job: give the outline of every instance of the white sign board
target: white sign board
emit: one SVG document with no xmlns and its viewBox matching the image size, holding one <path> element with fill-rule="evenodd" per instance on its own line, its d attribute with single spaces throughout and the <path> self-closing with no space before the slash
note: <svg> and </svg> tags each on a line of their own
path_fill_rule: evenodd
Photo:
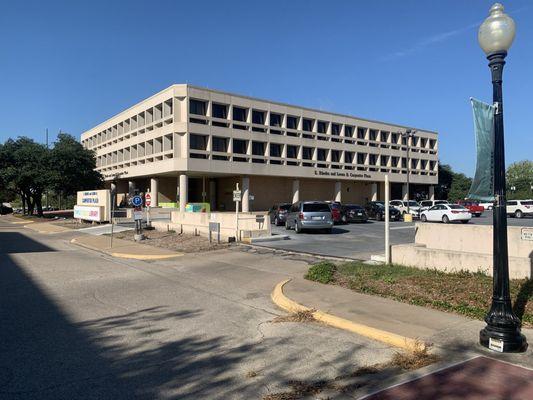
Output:
<svg viewBox="0 0 533 400">
<path fill-rule="evenodd" d="M 241 191 L 239 190 L 234 190 L 233 193 L 233 201 L 241 201 Z"/>
<path fill-rule="evenodd" d="M 133 214 L 134 218 L 135 221 L 140 220 L 142 220 L 143 215 L 142 211 L 140 211 L 134 210 Z"/>
<path fill-rule="evenodd" d="M 83 206 L 76 205 L 74 208 L 74 218 L 79 219 L 93 221 L 101 222 L 103 217 L 103 211 L 104 207 L 96 206 Z"/>
<path fill-rule="evenodd" d="M 533 228 L 522 228 L 521 231 L 521 240 L 533 241 Z"/>
</svg>

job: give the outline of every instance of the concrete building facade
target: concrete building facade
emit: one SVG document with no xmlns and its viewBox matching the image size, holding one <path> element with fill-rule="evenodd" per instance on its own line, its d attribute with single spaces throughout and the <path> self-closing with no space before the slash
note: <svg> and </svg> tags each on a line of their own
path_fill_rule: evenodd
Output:
<svg viewBox="0 0 533 400">
<path fill-rule="evenodd" d="M 407 198 L 407 174 L 409 170 L 410 198 L 416 194 L 431 198 L 438 179 L 438 140 L 436 132 L 418 129 L 414 138 L 401 137 L 409 127 L 368 120 L 182 84 L 171 86 L 83 133 L 80 140 L 84 146 L 95 151 L 98 171 L 102 173 L 108 186 L 115 185 L 119 193 L 151 190 L 153 204 L 168 205 L 178 204 L 182 212 L 188 202 L 209 202 L 212 210 L 234 210 L 232 193 L 238 183 L 242 192 L 242 211 L 265 210 L 277 203 L 304 200 L 332 200 L 360 204 L 384 198 L 384 178 L 387 173 L 392 184 L 392 198 Z M 409 168 L 406 152 L 409 146 Z"/>
</svg>

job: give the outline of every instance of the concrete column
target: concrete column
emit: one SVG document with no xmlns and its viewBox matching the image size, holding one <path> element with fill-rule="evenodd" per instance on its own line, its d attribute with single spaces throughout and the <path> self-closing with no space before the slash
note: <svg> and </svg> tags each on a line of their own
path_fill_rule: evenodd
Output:
<svg viewBox="0 0 533 400">
<path fill-rule="evenodd" d="M 402 199 L 403 201 L 407 201 L 408 199 L 408 188 L 407 184 L 402 184 Z"/>
<path fill-rule="evenodd" d="M 134 194 L 135 190 L 135 182 L 132 181 L 128 181 L 128 193 L 130 196 Z"/>
<path fill-rule="evenodd" d="M 299 195 L 300 189 L 300 182 L 298 179 L 294 179 L 292 182 L 292 202 L 293 204 L 299 201 L 300 197 L 300 193 Z"/>
<path fill-rule="evenodd" d="M 336 181 L 338 182 L 335 182 L 334 196 L 334 200 L 339 202 L 343 201 L 341 200 L 342 196 L 342 184 L 340 181 Z"/>
<path fill-rule="evenodd" d="M 242 198 L 242 212 L 249 212 L 249 177 L 245 176 L 243 177 L 242 178 L 241 188 Z"/>
<path fill-rule="evenodd" d="M 150 181 L 150 187 L 151 201 L 152 207 L 158 207 L 158 179 L 156 178 L 151 178 Z"/>
<path fill-rule="evenodd" d="M 211 211 L 215 210 L 216 208 L 216 181 L 213 179 L 209 181 L 209 198 Z"/>
<path fill-rule="evenodd" d="M 377 201 L 378 199 L 378 184 L 376 183 L 372 183 L 371 186 L 371 201 Z"/>
<path fill-rule="evenodd" d="M 432 185 L 429 186 L 429 191 L 428 196 L 429 194 L 429 200 L 435 200 L 435 197 L 434 186 Z"/>
<path fill-rule="evenodd" d="M 179 175 L 179 211 L 181 212 L 185 212 L 186 203 L 188 202 L 188 176 L 184 174 L 180 174 L 182 175 Z"/>
</svg>

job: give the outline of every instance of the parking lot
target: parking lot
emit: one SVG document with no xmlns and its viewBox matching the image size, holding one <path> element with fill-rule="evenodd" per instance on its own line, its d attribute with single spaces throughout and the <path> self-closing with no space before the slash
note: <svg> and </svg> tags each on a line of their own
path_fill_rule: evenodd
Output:
<svg viewBox="0 0 533 400">
<path fill-rule="evenodd" d="M 282 226 L 272 226 L 272 232 L 279 234 L 288 234 L 291 239 L 282 241 L 266 242 L 261 246 L 279 249 L 338 257 L 368 260 L 372 255 L 383 254 L 385 250 L 384 241 L 384 222 L 370 220 L 366 223 L 355 223 L 343 225 L 335 225 L 331 234 L 327 234 L 320 232 L 305 232 L 297 235 L 292 229 L 288 231 Z M 391 222 L 390 240 L 391 244 L 414 243 L 415 233 L 415 223 L 397 222 Z M 470 224 L 492 225 L 492 211 L 485 211 L 481 217 L 471 219 Z M 508 218 L 508 226 L 526 226 L 533 227 L 533 218 L 529 217 L 520 219 Z"/>
</svg>

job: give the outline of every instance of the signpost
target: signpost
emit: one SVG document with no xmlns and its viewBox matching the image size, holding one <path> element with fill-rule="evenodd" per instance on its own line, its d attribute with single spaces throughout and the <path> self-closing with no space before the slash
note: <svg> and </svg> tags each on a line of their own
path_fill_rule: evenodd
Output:
<svg viewBox="0 0 533 400">
<path fill-rule="evenodd" d="M 238 219 L 239 208 L 239 204 L 241 200 L 241 190 L 239 190 L 239 185 L 240 184 L 236 183 L 236 190 L 233 191 L 233 200 L 236 204 L 236 233 L 235 240 L 237 241 L 239 236 Z"/>
<path fill-rule="evenodd" d="M 135 231 L 134 240 L 139 241 L 144 239 L 142 232 L 142 208 L 143 200 L 140 195 L 137 194 L 132 197 L 131 202 L 134 207 L 133 215 L 135 223 Z"/>
<path fill-rule="evenodd" d="M 150 214 L 151 201 L 152 201 L 150 192 L 147 192 L 145 195 L 145 205 L 147 209 L 147 226 L 150 227 L 151 227 Z"/>
<path fill-rule="evenodd" d="M 391 264 L 390 240 L 389 233 L 390 235 L 390 190 L 389 177 L 387 173 L 385 176 L 385 264 Z"/>
</svg>

